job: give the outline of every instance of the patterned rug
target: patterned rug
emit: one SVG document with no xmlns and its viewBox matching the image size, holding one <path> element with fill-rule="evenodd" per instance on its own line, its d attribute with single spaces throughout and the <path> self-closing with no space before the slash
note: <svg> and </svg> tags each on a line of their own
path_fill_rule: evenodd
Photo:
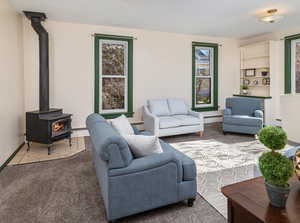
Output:
<svg viewBox="0 0 300 223">
<path fill-rule="evenodd" d="M 197 168 L 197 187 L 197 191 L 226 218 L 227 216 L 227 200 L 221 192 L 221 188 L 224 186 L 239 182 L 253 178 L 257 175 L 257 169 L 256 165 L 258 161 L 258 158 L 263 152 L 268 151 L 261 143 L 252 136 L 230 135 L 222 136 L 224 135 L 215 135 L 215 137 L 200 139 L 199 137 L 196 141 L 194 136 L 191 140 L 185 139 L 184 141 L 171 143 L 172 146 L 195 160 Z M 286 149 L 291 147 L 290 145 L 286 145 Z"/>
</svg>

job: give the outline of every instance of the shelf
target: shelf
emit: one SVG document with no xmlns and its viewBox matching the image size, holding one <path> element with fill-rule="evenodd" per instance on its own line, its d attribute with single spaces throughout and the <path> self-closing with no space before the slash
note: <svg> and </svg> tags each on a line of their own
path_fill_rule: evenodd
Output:
<svg viewBox="0 0 300 223">
<path fill-rule="evenodd" d="M 264 58 L 269 58 L 269 54 L 268 56 L 262 56 L 254 57 L 244 58 L 242 59 L 243 61 L 248 60 L 252 60 Z"/>
<path fill-rule="evenodd" d="M 248 77 L 241 77 L 241 79 L 250 78 L 270 78 L 270 76 L 252 76 Z"/>
<path fill-rule="evenodd" d="M 257 98 L 266 99 L 270 99 L 273 97 L 269 96 L 259 96 L 245 95 L 239 94 L 234 94 L 233 96 L 242 97 Z"/>
<path fill-rule="evenodd" d="M 270 85 L 245 85 L 248 87 L 270 87 Z"/>
<path fill-rule="evenodd" d="M 267 67 L 253 67 L 249 68 L 239 68 L 242 70 L 246 70 L 253 69 L 257 70 L 268 69 L 268 70 L 271 68 Z"/>
</svg>

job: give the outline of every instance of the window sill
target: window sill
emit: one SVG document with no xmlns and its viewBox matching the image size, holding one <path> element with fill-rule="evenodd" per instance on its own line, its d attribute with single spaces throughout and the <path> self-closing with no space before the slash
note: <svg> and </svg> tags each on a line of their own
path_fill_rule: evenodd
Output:
<svg viewBox="0 0 300 223">
<path fill-rule="evenodd" d="M 111 119 L 116 118 L 122 115 L 126 115 L 124 116 L 131 118 L 129 117 L 133 117 L 134 112 L 126 112 L 124 113 L 113 113 L 103 114 L 99 114 L 101 115 L 106 119 Z"/>
<path fill-rule="evenodd" d="M 217 107 L 213 106 L 215 107 L 200 107 L 202 108 L 193 107 L 192 110 L 198 112 L 214 111 L 218 111 L 218 105 Z"/>
</svg>

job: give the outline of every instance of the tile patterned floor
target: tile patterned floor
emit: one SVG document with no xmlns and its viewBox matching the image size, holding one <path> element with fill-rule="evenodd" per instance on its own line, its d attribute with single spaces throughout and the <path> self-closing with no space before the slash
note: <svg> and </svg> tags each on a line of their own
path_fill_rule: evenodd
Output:
<svg viewBox="0 0 300 223">
<path fill-rule="evenodd" d="M 85 142 L 84 137 L 74 137 L 76 138 L 72 138 L 72 144 L 71 148 L 69 145 L 69 141 L 68 139 L 57 142 L 53 144 L 50 155 L 48 155 L 48 151 L 46 145 L 41 144 L 37 143 L 32 143 L 29 151 L 27 151 L 27 145 L 24 145 L 21 149 L 16 155 L 10 162 L 8 165 L 14 165 L 30 163 L 38 162 L 43 161 L 53 160 L 57 159 L 66 158 L 85 150 Z"/>
</svg>

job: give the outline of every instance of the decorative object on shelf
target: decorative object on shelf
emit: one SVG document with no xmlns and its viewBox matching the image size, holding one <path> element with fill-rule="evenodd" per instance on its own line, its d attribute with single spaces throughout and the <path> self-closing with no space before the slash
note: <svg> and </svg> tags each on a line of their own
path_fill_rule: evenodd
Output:
<svg viewBox="0 0 300 223">
<path fill-rule="evenodd" d="M 241 93 L 244 95 L 248 95 L 249 91 L 248 93 L 249 87 L 246 85 L 242 85 L 241 88 Z"/>
<path fill-rule="evenodd" d="M 246 86 L 250 85 L 250 80 L 247 79 L 243 79 L 243 85 L 247 85 Z"/>
<path fill-rule="evenodd" d="M 259 81 L 258 80 L 254 80 L 253 82 L 253 86 L 254 84 L 255 86 L 259 84 Z"/>
<path fill-rule="evenodd" d="M 270 85 L 270 78 L 268 77 L 269 78 L 265 78 L 262 80 L 262 84 L 268 86 L 266 85 Z"/>
<path fill-rule="evenodd" d="M 293 176 L 294 169 L 293 165 L 290 159 L 276 151 L 284 148 L 287 142 L 287 136 L 285 132 L 282 128 L 271 126 L 266 126 L 258 133 L 259 141 L 272 151 L 266 152 L 262 154 L 259 158 L 259 167 L 263 176 L 265 179 L 265 184 L 268 196 L 270 200 L 271 205 L 280 208 L 284 208 L 290 191 L 290 187 L 287 181 Z"/>
<path fill-rule="evenodd" d="M 262 71 L 261 74 L 261 76 L 268 76 L 269 74 L 269 72 L 267 71 Z"/>
<path fill-rule="evenodd" d="M 295 154 L 294 158 L 293 159 L 294 166 L 296 175 L 300 181 L 300 149 L 298 149 Z"/>
<path fill-rule="evenodd" d="M 256 69 L 246 69 L 245 72 L 245 77 L 255 77 L 256 73 Z"/>
<path fill-rule="evenodd" d="M 278 12 L 278 10 L 276 9 L 272 9 L 268 10 L 266 13 L 262 13 L 264 14 L 259 17 L 260 21 L 268 23 L 273 23 L 278 21 L 282 19 L 285 16 L 277 14 Z"/>
</svg>

